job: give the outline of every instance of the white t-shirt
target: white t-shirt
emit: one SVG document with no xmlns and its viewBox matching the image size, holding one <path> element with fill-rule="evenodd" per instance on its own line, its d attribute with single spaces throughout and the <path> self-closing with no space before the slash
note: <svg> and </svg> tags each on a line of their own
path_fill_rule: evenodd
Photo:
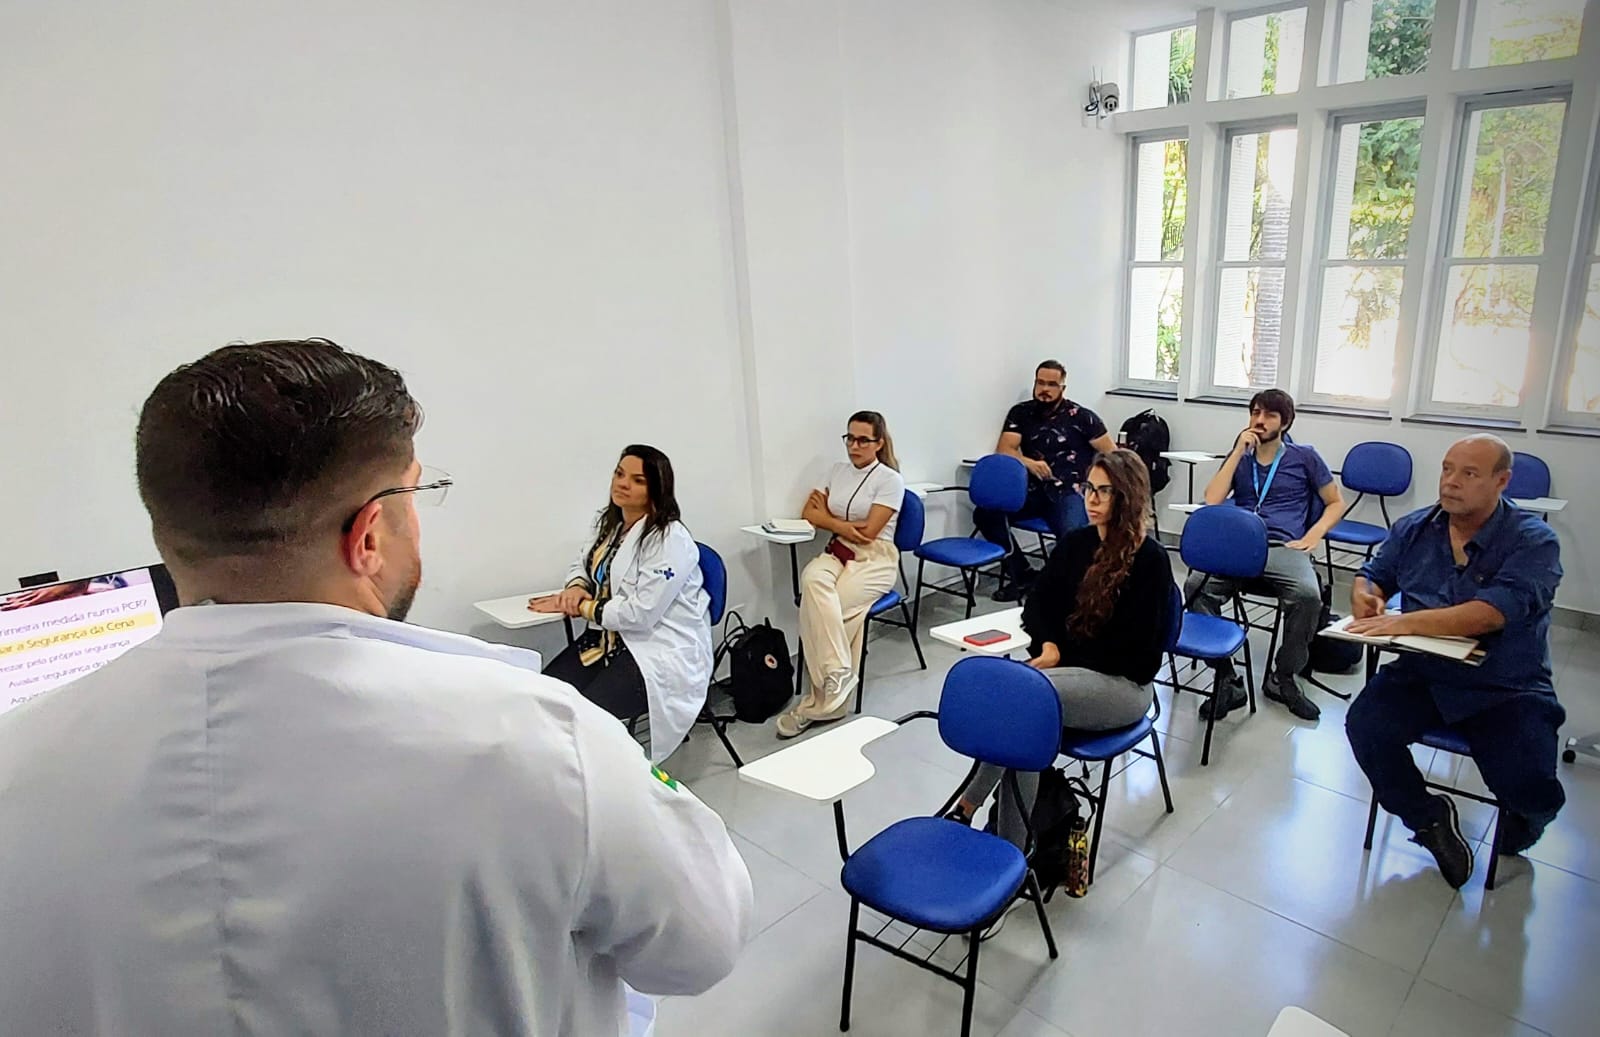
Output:
<svg viewBox="0 0 1600 1037">
<path fill-rule="evenodd" d="M 877 538 L 892 543 L 905 491 L 904 481 L 900 472 L 878 461 L 864 469 L 858 469 L 848 461 L 839 461 L 832 466 L 825 480 L 815 488 L 827 491 L 829 511 L 835 517 L 850 522 L 865 522 L 873 504 L 882 504 L 894 512 Z"/>
</svg>

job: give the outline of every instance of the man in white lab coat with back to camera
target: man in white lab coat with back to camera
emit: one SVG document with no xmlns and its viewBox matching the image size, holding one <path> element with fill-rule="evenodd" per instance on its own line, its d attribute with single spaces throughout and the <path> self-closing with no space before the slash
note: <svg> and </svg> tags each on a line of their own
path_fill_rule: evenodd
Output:
<svg viewBox="0 0 1600 1037">
<path fill-rule="evenodd" d="M 15 1034 L 436 1034 L 596 1035 L 626 1032 L 621 981 L 652 994 L 697 994 L 727 975 L 748 933 L 753 897 L 748 873 L 718 816 L 646 761 L 620 724 L 562 683 L 539 675 L 537 654 L 402 624 L 420 577 L 418 502 L 444 494 L 450 479 L 417 464 L 412 447 L 421 412 L 396 371 L 321 340 L 228 346 L 166 376 L 146 402 L 137 429 L 138 485 L 182 602 L 159 635 L 96 672 L 0 717 L 0 1029 Z"/>
</svg>

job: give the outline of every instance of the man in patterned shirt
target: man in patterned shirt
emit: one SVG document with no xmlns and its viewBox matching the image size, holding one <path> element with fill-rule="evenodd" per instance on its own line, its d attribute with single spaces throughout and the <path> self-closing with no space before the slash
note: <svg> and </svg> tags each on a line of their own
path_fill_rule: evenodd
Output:
<svg viewBox="0 0 1600 1037">
<path fill-rule="evenodd" d="M 1078 486 L 1097 453 L 1113 451 L 1115 444 L 1102 420 L 1091 410 L 1065 398 L 1065 368 L 1056 360 L 1045 360 L 1036 368 L 1033 399 L 1014 405 L 1008 412 L 995 452 L 1018 458 L 1029 471 L 1027 501 L 1021 511 L 1011 516 L 981 508 L 975 510 L 976 526 L 987 540 L 1007 548 L 1011 545 L 1008 519 L 1044 517 L 1057 539 L 1088 522 Z M 1005 561 L 1008 582 L 993 595 L 996 601 L 1017 600 L 1033 580 L 1034 572 L 1021 552 L 1011 552 Z"/>
</svg>

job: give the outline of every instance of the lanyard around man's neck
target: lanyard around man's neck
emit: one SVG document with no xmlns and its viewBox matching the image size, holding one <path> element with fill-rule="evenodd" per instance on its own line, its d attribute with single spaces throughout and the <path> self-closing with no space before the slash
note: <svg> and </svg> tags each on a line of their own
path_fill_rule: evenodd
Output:
<svg viewBox="0 0 1600 1037">
<path fill-rule="evenodd" d="M 1253 454 L 1251 458 L 1251 476 L 1257 499 L 1255 510 L 1259 515 L 1276 473 L 1286 451 L 1286 445 L 1280 442 L 1279 448 L 1268 469 L 1265 484 L 1260 481 L 1260 467 Z"/>
</svg>

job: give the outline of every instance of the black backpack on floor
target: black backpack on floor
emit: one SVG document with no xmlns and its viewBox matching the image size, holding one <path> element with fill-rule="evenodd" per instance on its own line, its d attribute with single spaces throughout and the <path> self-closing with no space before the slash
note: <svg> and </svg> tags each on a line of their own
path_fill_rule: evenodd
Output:
<svg viewBox="0 0 1600 1037">
<path fill-rule="evenodd" d="M 1152 493 L 1159 493 L 1170 484 L 1170 461 L 1160 456 L 1162 452 L 1170 450 L 1170 431 L 1165 420 L 1149 408 L 1124 421 L 1121 427 L 1121 440 L 1130 449 L 1134 450 L 1148 466 Z"/>
<path fill-rule="evenodd" d="M 1074 787 L 1076 780 L 1068 777 L 1062 768 L 1052 767 L 1041 772 L 1038 793 L 1029 819 L 1036 843 L 1031 863 L 1047 901 L 1056 887 L 1064 885 L 1068 879 L 1069 840 L 1072 828 L 1082 812 L 1082 805 Z M 984 830 L 994 834 L 997 815 L 1000 809 L 998 802 L 990 814 Z M 1008 775 L 1002 781 L 1011 781 Z"/>
<path fill-rule="evenodd" d="M 1307 664 L 1301 672 L 1302 677 L 1310 678 L 1314 672 L 1334 674 L 1348 674 L 1355 670 L 1363 661 L 1364 648 L 1360 643 L 1319 635 L 1313 638 Z M 1324 630 L 1342 618 L 1331 610 L 1332 589 L 1328 586 L 1321 586 L 1322 602 L 1317 630 Z"/>
<path fill-rule="evenodd" d="M 733 701 L 735 717 L 741 722 L 761 724 L 783 710 L 794 694 L 794 670 L 784 633 L 765 620 L 757 625 L 743 627 L 732 634 L 728 647 L 730 666 L 729 691 Z"/>
</svg>

